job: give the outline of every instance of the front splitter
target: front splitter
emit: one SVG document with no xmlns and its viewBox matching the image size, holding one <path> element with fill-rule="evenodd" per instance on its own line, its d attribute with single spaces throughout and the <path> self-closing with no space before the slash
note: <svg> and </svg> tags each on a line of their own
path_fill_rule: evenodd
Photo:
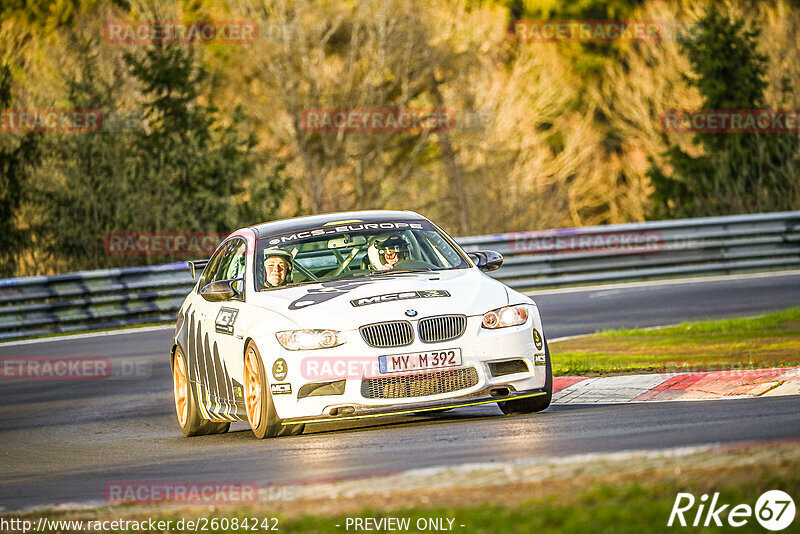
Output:
<svg viewBox="0 0 800 534">
<path fill-rule="evenodd" d="M 395 406 L 378 408 L 355 405 L 355 412 L 347 415 L 335 415 L 312 416 L 286 419 L 282 421 L 283 426 L 302 423 L 319 423 L 405 415 L 416 414 L 421 412 L 434 411 L 502 402 L 512 400 L 529 398 L 546 395 L 548 393 L 542 389 L 514 392 L 501 396 L 486 396 L 451 399 L 441 401 L 412 404 L 406 404 L 401 407 Z"/>
</svg>

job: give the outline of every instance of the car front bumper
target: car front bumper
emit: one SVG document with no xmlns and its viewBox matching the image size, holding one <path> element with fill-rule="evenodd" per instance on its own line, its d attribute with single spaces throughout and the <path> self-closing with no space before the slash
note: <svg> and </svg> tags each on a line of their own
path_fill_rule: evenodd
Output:
<svg viewBox="0 0 800 534">
<path fill-rule="evenodd" d="M 286 351 L 274 346 L 273 350 L 262 350 L 266 368 L 270 369 L 276 357 L 284 358 L 288 372 L 280 381 L 286 389 L 286 394 L 274 391 L 272 397 L 278 417 L 287 423 L 336 420 L 408 413 L 449 408 L 464 405 L 499 402 L 527 395 L 534 396 L 541 393 L 546 377 L 543 345 L 535 346 L 532 333 L 534 328 L 542 332 L 540 318 L 534 306 L 529 319 L 524 325 L 491 331 L 481 328 L 481 317 L 469 316 L 465 334 L 457 340 L 433 344 L 423 344 L 416 341 L 411 345 L 393 349 L 375 349 L 364 344 L 357 331 L 347 332 L 350 340 L 344 345 L 322 351 Z M 363 389 L 364 381 L 370 378 L 405 378 L 405 373 L 386 375 L 364 373 L 361 369 L 375 365 L 380 355 L 451 349 L 460 349 L 463 357 L 461 366 L 441 369 L 456 372 L 472 369 L 477 377 L 461 388 L 426 394 L 393 396 L 388 390 L 385 397 L 365 395 Z M 337 394 L 305 396 L 299 394 L 302 387 L 317 383 L 330 383 L 334 381 L 344 381 L 343 389 Z M 490 366 L 510 360 L 522 360 L 526 370 L 499 374 L 494 373 Z M 335 365 L 327 366 L 323 364 L 345 364 L 354 360 L 356 364 L 354 371 L 338 371 Z M 438 369 L 409 373 L 418 376 Z M 311 363 L 318 364 L 312 371 Z M 325 368 L 334 372 L 321 372 Z"/>
<path fill-rule="evenodd" d="M 514 391 L 508 386 L 499 386 L 495 385 L 478 392 L 462 396 L 435 401 L 423 401 L 399 405 L 395 403 L 387 406 L 373 406 L 351 403 L 330 406 L 323 415 L 291 418 L 282 420 L 282 425 L 288 425 L 302 423 L 318 423 L 415 414 L 423 412 L 432 412 L 447 409 L 472 406 L 542 396 L 547 394 L 544 388 L 524 391 Z"/>
</svg>

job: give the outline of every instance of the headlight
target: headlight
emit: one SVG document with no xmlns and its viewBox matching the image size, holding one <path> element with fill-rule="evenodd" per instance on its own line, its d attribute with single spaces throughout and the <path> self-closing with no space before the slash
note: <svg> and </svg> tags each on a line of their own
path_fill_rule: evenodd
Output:
<svg viewBox="0 0 800 534">
<path fill-rule="evenodd" d="M 525 323 L 528 317 L 528 310 L 526 306 L 510 306 L 490 311 L 484 314 L 482 322 L 483 327 L 489 329 L 494 329 L 520 325 Z"/>
<path fill-rule="evenodd" d="M 334 347 L 345 343 L 340 337 L 340 332 L 331 330 L 318 330 L 294 330 L 277 332 L 276 337 L 280 344 L 285 348 L 289 350 L 308 350 Z"/>
</svg>

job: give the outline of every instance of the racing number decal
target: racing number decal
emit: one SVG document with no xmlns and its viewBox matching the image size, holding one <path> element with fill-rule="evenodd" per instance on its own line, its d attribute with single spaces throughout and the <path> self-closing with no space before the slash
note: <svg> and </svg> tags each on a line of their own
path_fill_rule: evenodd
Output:
<svg viewBox="0 0 800 534">
<path fill-rule="evenodd" d="M 234 333 L 234 324 L 238 313 L 238 309 L 226 308 L 222 307 L 220 310 L 215 321 L 215 328 L 216 332 L 231 335 Z"/>
<path fill-rule="evenodd" d="M 272 372 L 273 376 L 276 380 L 281 381 L 285 379 L 287 375 L 288 371 L 286 361 L 282 358 L 278 358 L 274 363 L 272 368 Z"/>
<path fill-rule="evenodd" d="M 534 328 L 533 331 L 533 337 L 534 343 L 537 349 L 537 350 L 541 350 L 543 346 L 542 338 L 541 337 L 538 331 Z"/>
</svg>

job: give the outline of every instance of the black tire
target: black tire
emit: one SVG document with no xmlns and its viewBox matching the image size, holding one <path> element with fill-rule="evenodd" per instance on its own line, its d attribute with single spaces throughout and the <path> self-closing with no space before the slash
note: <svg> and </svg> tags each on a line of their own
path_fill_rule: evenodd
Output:
<svg viewBox="0 0 800 534">
<path fill-rule="evenodd" d="M 517 414 L 526 414 L 543 411 L 550 406 L 553 392 L 553 377 L 549 347 L 545 339 L 546 377 L 544 389 L 547 394 L 528 398 L 499 402 L 498 405 L 504 414 L 508 415 Z"/>
<path fill-rule="evenodd" d="M 199 409 L 199 402 L 196 389 L 188 378 L 188 374 L 185 374 L 184 389 L 186 404 L 186 419 L 184 423 L 176 401 L 176 415 L 180 429 L 184 435 L 188 437 L 201 435 L 218 434 L 227 432 L 230 426 L 230 422 L 213 422 L 203 418 Z M 188 371 L 188 363 L 180 348 L 176 347 L 174 352 L 172 364 L 173 374 L 173 389 L 174 401 L 177 397 L 180 389 L 176 377 L 175 366 L 182 364 L 181 370 L 185 373 Z"/>
<path fill-rule="evenodd" d="M 251 350 L 254 354 L 260 385 L 260 414 L 258 424 L 254 425 L 247 397 L 245 402 L 252 431 L 257 438 L 262 439 L 276 437 L 299 435 L 304 431 L 305 424 L 283 425 L 275 410 L 268 380 L 260 354 L 254 342 L 250 340 L 245 350 L 245 374 L 247 375 L 248 360 Z M 245 376 L 246 397 L 249 391 L 249 384 Z"/>
<path fill-rule="evenodd" d="M 208 430 L 207 434 L 219 434 L 228 433 L 230 426 L 230 422 L 218 422 L 206 421 L 208 426 Z"/>
</svg>

